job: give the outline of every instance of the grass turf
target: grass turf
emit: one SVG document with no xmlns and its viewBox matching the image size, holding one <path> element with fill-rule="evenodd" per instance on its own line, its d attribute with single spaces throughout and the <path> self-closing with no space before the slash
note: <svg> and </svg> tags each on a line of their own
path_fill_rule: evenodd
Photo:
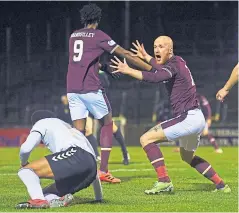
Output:
<svg viewBox="0 0 239 213">
<path fill-rule="evenodd" d="M 143 190 L 151 188 L 153 184 L 157 179 L 153 168 L 148 161 L 144 152 L 140 147 L 129 147 L 128 149 L 131 156 L 131 164 L 127 166 L 121 164 L 122 157 L 119 147 L 114 147 L 111 155 L 109 168 L 115 176 L 121 178 L 122 183 L 116 185 L 103 183 L 104 202 L 100 203 L 92 203 L 94 196 L 92 186 L 75 194 L 75 200 L 73 204 L 66 208 L 59 208 L 43 210 L 29 210 L 42 212 L 46 211 L 81 212 L 143 212 L 238 212 L 238 158 L 237 147 L 225 147 L 223 155 L 214 153 L 212 147 L 200 147 L 196 153 L 210 162 L 213 167 L 231 188 L 232 192 L 230 194 L 214 193 L 210 192 L 215 188 L 212 183 L 180 160 L 179 153 L 172 152 L 172 147 L 162 147 L 162 151 L 165 159 L 169 174 L 173 182 L 175 190 L 175 194 L 150 195 L 145 195 Z M 14 208 L 17 203 L 29 200 L 29 198 L 25 187 L 18 177 L 17 172 L 19 168 L 18 148 L 0 148 L 0 154 L 1 158 L 0 165 L 0 179 L 1 193 L 0 212 L 22 211 Z M 43 148 L 37 148 L 32 154 L 30 160 L 38 159 L 49 152 Z M 43 180 L 41 185 L 45 186 L 52 182 L 49 180 Z"/>
</svg>

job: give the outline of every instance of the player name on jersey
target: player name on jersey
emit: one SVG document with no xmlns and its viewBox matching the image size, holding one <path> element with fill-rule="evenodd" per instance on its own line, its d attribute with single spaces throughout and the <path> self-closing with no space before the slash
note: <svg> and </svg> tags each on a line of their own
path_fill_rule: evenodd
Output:
<svg viewBox="0 0 239 213">
<path fill-rule="evenodd" d="M 73 33 L 72 32 L 71 37 L 94 37 L 95 33 L 83 32 L 78 32 L 77 33 Z"/>
</svg>

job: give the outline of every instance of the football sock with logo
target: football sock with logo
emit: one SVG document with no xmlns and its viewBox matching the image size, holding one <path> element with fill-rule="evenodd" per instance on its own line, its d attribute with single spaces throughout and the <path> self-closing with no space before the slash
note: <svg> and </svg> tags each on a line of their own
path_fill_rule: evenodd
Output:
<svg viewBox="0 0 239 213">
<path fill-rule="evenodd" d="M 29 194 L 32 200 L 33 199 L 38 199 L 45 200 L 42 189 L 40 184 L 40 180 L 38 176 L 37 176 L 33 170 L 27 168 L 23 168 L 18 171 L 18 175 L 19 177 L 25 185 Z"/>
<path fill-rule="evenodd" d="M 194 156 L 194 157 L 191 162 L 190 166 L 196 169 L 196 170 L 214 183 L 218 189 L 221 188 L 223 188 L 225 185 L 223 181 L 218 175 L 209 163 L 203 159 L 198 156 Z"/>
<path fill-rule="evenodd" d="M 219 148 L 218 144 L 217 144 L 215 139 L 212 134 L 209 133 L 207 137 L 208 137 L 208 139 L 215 149 L 218 149 Z"/>
<path fill-rule="evenodd" d="M 100 171 L 104 172 L 108 172 L 108 162 L 110 154 L 112 148 L 113 132 L 113 122 L 110 123 L 110 124 L 102 126 L 101 131 L 100 138 L 101 154 L 101 158 Z"/>
<path fill-rule="evenodd" d="M 147 144 L 144 148 L 144 152 L 145 151 L 148 157 L 148 158 L 155 169 L 156 172 L 158 177 L 158 181 L 161 182 L 169 182 L 171 181 L 168 175 L 164 161 L 164 158 L 162 153 L 159 147 L 154 143 L 149 143 L 151 144 Z"/>
<path fill-rule="evenodd" d="M 120 144 L 123 155 L 123 158 L 126 159 L 127 159 L 127 150 L 124 139 L 119 127 L 118 127 L 117 131 L 114 133 L 113 133 L 115 138 L 119 144 Z"/>
<path fill-rule="evenodd" d="M 92 134 L 89 135 L 85 137 L 89 140 L 89 141 L 94 150 L 94 151 L 97 157 L 98 155 L 99 157 L 98 147 L 97 149 L 98 146 L 97 141 L 94 135 Z"/>
</svg>

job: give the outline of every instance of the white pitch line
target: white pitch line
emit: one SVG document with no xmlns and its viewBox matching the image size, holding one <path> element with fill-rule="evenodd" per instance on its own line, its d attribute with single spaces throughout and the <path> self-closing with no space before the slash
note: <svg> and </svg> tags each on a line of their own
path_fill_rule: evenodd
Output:
<svg viewBox="0 0 239 213">
<path fill-rule="evenodd" d="M 146 169 L 114 169 L 109 171 L 112 172 L 135 172 L 150 171 L 154 171 L 154 169 L 150 168 Z M 17 172 L 15 173 L 0 173 L 0 176 L 17 176 Z M 185 168 L 171 168 L 167 170 L 171 171 L 183 171 L 187 169 Z"/>
</svg>

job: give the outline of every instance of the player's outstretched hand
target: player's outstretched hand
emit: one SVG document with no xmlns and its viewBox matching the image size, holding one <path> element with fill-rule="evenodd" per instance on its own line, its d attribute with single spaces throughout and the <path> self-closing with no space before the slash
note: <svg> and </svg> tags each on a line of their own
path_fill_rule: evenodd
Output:
<svg viewBox="0 0 239 213">
<path fill-rule="evenodd" d="M 131 48 L 130 50 L 133 52 L 132 56 L 138 57 L 142 59 L 146 59 L 147 54 L 148 56 L 147 52 L 146 52 L 143 44 L 140 45 L 139 41 L 137 39 L 136 42 L 132 42 L 132 43 L 135 48 L 136 49 Z"/>
<path fill-rule="evenodd" d="M 119 73 L 128 74 L 131 68 L 130 68 L 126 62 L 126 60 L 124 57 L 124 63 L 119 60 L 115 55 L 114 58 L 116 60 L 111 59 L 111 62 L 114 64 L 109 66 L 112 67 L 114 69 L 116 70 L 111 73 Z"/>
<path fill-rule="evenodd" d="M 114 79 L 119 79 L 120 77 L 120 73 L 113 73 L 108 64 L 102 64 L 101 67 L 102 72 L 103 71 L 108 75 Z"/>
<path fill-rule="evenodd" d="M 219 90 L 216 95 L 216 99 L 222 102 L 224 101 L 224 98 L 228 95 L 229 91 L 223 88 Z"/>
</svg>

